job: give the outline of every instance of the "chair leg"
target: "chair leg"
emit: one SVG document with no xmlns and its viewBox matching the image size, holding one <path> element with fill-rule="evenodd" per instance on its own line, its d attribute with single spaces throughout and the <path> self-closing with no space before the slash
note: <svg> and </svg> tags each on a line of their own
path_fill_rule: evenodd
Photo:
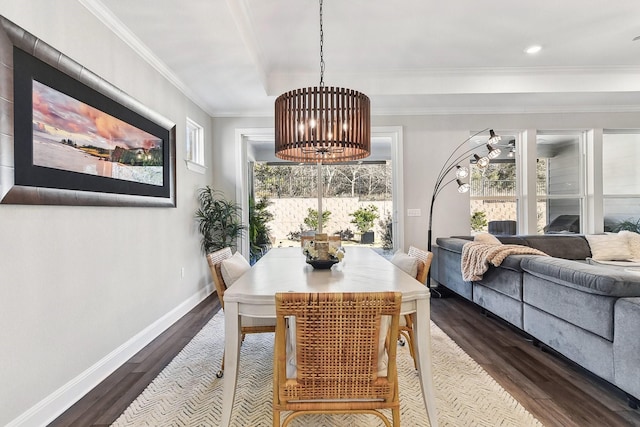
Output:
<svg viewBox="0 0 640 427">
<path fill-rule="evenodd" d="M 221 366 L 220 370 L 216 373 L 216 377 L 218 378 L 222 378 L 223 377 L 224 369 L 224 350 L 223 352 L 222 360 L 221 362 Z"/>
<path fill-rule="evenodd" d="M 417 364 L 415 351 L 414 342 L 415 342 L 414 337 L 412 321 L 410 315 L 405 315 L 405 321 L 408 327 L 407 331 L 408 339 L 407 339 L 409 346 L 409 350 L 412 358 L 414 362 L 414 368 L 417 369 Z"/>
<path fill-rule="evenodd" d="M 222 378 L 224 373 L 224 350 L 223 353 L 221 365 L 221 366 L 220 370 L 216 373 L 216 377 L 218 378 Z M 241 339 L 241 343 L 243 342 L 246 335 L 246 334 L 243 333 Z"/>
<path fill-rule="evenodd" d="M 392 411 L 392 426 L 395 427 L 400 427 L 400 409 L 398 408 L 393 408 Z"/>
</svg>

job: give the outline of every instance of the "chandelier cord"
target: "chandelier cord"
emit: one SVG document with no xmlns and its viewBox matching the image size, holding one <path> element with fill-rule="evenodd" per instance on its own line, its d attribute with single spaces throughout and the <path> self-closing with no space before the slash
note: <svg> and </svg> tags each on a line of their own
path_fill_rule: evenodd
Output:
<svg viewBox="0 0 640 427">
<path fill-rule="evenodd" d="M 323 54 L 323 0 L 319 0 L 319 7 L 320 37 L 320 81 L 319 86 L 324 88 L 324 78 L 325 64 Z"/>
</svg>

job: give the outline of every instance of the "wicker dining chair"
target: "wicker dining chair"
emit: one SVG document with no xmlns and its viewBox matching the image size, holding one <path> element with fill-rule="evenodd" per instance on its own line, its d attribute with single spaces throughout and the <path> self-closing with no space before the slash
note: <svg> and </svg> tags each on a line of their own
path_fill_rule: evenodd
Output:
<svg viewBox="0 0 640 427">
<path fill-rule="evenodd" d="M 433 257 L 433 253 L 411 246 L 410 246 L 407 255 L 418 259 L 418 266 L 416 278 L 420 283 L 425 284 L 432 261 Z M 410 353 L 414 361 L 414 366 L 417 370 L 417 364 L 415 352 L 414 341 L 413 321 L 410 315 L 404 315 L 400 322 L 400 335 L 405 339 L 408 344 Z"/>
<path fill-rule="evenodd" d="M 366 293 L 276 293 L 276 336 L 274 356 L 274 379 L 273 426 L 280 427 L 281 411 L 294 411 L 284 418 L 284 427 L 299 415 L 321 413 L 363 413 L 375 415 L 382 419 L 387 427 L 399 426 L 400 421 L 396 353 L 401 296 L 399 292 Z M 287 378 L 287 362 L 291 355 L 287 355 L 287 323 L 295 329 L 295 374 L 290 374 L 293 378 Z M 387 357 L 386 372 L 379 365 L 380 346 L 383 341 Z M 378 409 L 391 408 L 393 425 Z M 296 322 L 287 322 L 292 316 Z"/>
<path fill-rule="evenodd" d="M 225 282 L 222 274 L 221 267 L 223 261 L 232 257 L 232 250 L 228 247 L 206 255 L 207 261 L 209 265 L 218 297 L 220 301 L 223 311 L 224 309 L 224 294 L 228 286 Z M 243 341 L 246 334 L 251 333 L 271 333 L 275 332 L 275 323 L 274 319 L 258 319 L 243 317 L 241 332 Z M 217 378 L 222 378 L 224 370 L 224 353 L 223 355 L 220 369 L 216 374 Z"/>
</svg>

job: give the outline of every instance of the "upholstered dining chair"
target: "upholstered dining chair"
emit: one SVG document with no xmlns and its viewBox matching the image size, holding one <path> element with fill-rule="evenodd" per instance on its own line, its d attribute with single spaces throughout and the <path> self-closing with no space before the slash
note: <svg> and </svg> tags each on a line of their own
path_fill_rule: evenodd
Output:
<svg viewBox="0 0 640 427">
<path fill-rule="evenodd" d="M 286 427 L 293 419 L 301 415 L 315 413 L 365 413 L 375 415 L 382 419 L 387 427 L 400 426 L 399 402 L 395 343 L 397 339 L 401 302 L 401 292 L 373 292 L 369 293 L 276 293 L 276 335 L 274 357 L 274 376 L 273 427 L 280 427 L 281 411 L 293 411 L 284 418 L 282 427 Z M 295 351 L 293 355 L 287 354 L 288 336 L 295 332 Z M 391 408 L 393 425 L 378 409 Z M 291 360 L 295 360 L 294 372 L 287 372 Z M 287 331 L 288 325 L 296 331 Z"/>
<path fill-rule="evenodd" d="M 240 253 L 232 254 L 231 248 L 227 247 L 206 255 L 218 297 L 224 311 L 224 294 L 226 290 L 232 283 L 227 283 L 238 277 L 245 271 L 251 267 L 241 255 Z M 242 317 L 242 342 L 246 334 L 251 333 L 271 333 L 275 332 L 275 319 Z M 215 374 L 219 378 L 223 377 L 224 367 L 224 353 L 220 370 Z"/>
<path fill-rule="evenodd" d="M 408 257 L 415 259 L 417 265 L 415 277 L 420 283 L 425 284 L 432 261 L 433 257 L 433 253 L 411 246 L 410 247 L 407 253 Z M 417 370 L 417 364 L 415 352 L 413 323 L 410 315 L 401 316 L 400 323 L 400 334 L 408 344 L 410 353 L 414 361 L 414 366 Z M 414 273 L 412 269 L 410 273 Z"/>
</svg>

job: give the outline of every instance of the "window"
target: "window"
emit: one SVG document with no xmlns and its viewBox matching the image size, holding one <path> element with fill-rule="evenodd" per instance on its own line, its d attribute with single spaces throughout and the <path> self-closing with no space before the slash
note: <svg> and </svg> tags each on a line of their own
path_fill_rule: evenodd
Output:
<svg viewBox="0 0 640 427">
<path fill-rule="evenodd" d="M 580 233 L 582 229 L 582 215 L 584 194 L 583 177 L 583 170 L 581 134 L 577 133 L 543 132 L 537 132 L 537 190 L 538 233 L 552 234 L 557 233 Z"/>
<path fill-rule="evenodd" d="M 473 232 L 484 232 L 488 231 L 495 234 L 517 234 L 516 224 L 517 212 L 517 189 L 515 149 L 516 136 L 510 135 L 501 135 L 502 139 L 500 143 L 494 145 L 501 150 L 501 154 L 496 158 L 491 160 L 488 166 L 481 168 L 472 160 L 471 165 L 470 194 L 471 212 L 470 224 Z"/>
<path fill-rule="evenodd" d="M 186 161 L 188 169 L 201 173 L 204 173 L 205 169 L 204 152 L 204 129 L 194 121 L 188 118 L 187 117 L 186 127 L 187 131 L 186 140 Z"/>
<path fill-rule="evenodd" d="M 637 166 L 640 159 L 640 130 L 636 131 L 605 131 L 603 135 L 602 154 L 603 197 L 604 231 L 617 231 L 621 229 L 637 230 L 640 222 L 640 170 Z"/>
<path fill-rule="evenodd" d="M 274 218 L 269 222 L 270 233 L 277 245 L 298 245 L 299 236 L 303 233 L 317 230 L 319 205 L 318 192 L 318 172 L 321 174 L 323 194 L 322 201 L 322 231 L 330 235 L 340 235 L 345 242 L 356 243 L 365 243 L 363 235 L 365 230 L 357 230 L 352 214 L 360 209 L 373 211 L 376 217 L 370 225 L 375 241 L 367 242 L 376 247 L 391 249 L 393 245 L 390 229 L 392 219 L 392 164 L 390 160 L 384 161 L 363 161 L 332 165 L 322 165 L 320 172 L 317 165 L 305 165 L 286 163 L 254 162 L 253 167 L 253 196 L 256 202 L 265 199 Z"/>
</svg>

